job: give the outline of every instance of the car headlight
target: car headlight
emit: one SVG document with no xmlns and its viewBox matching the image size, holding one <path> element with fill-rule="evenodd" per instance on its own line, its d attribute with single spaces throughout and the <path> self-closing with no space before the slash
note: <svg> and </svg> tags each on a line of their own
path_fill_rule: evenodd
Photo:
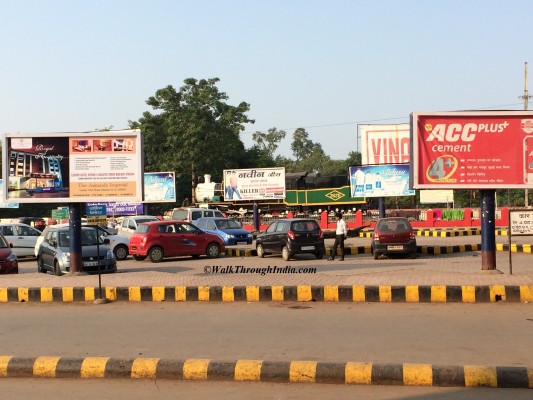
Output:
<svg viewBox="0 0 533 400">
<path fill-rule="evenodd" d="M 17 257 L 15 253 L 11 253 L 7 258 L 7 261 L 16 261 L 17 259 Z"/>
<path fill-rule="evenodd" d="M 249 238 L 253 236 L 251 233 L 248 233 L 247 236 Z"/>
<path fill-rule="evenodd" d="M 235 236 L 231 234 L 227 234 L 226 237 L 229 239 L 233 239 L 234 237 Z"/>
<path fill-rule="evenodd" d="M 59 255 L 58 257 L 61 261 L 70 262 L 70 252 L 61 252 L 57 254 Z"/>
<path fill-rule="evenodd" d="M 112 250 L 108 250 L 106 254 L 106 259 L 113 259 L 115 258 L 114 254 Z"/>
</svg>

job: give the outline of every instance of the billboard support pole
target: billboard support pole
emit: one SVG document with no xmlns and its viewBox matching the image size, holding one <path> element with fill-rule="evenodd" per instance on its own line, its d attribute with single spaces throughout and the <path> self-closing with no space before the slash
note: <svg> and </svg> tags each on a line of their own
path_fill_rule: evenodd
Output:
<svg viewBox="0 0 533 400">
<path fill-rule="evenodd" d="M 79 273 L 83 272 L 82 254 L 81 231 L 81 203 L 69 203 L 69 231 L 71 239 L 70 242 L 70 269 L 69 273 Z"/>
<path fill-rule="evenodd" d="M 378 198 L 379 204 L 378 202 L 379 212 L 379 217 L 381 218 L 385 218 L 386 214 L 385 203 L 385 199 L 384 197 L 380 197 Z"/>
<path fill-rule="evenodd" d="M 481 239 L 482 261 L 482 270 L 496 270 L 496 252 L 495 229 L 495 198 L 496 190 L 480 190 L 481 196 Z"/>
<path fill-rule="evenodd" d="M 258 206 L 256 202 L 254 202 L 253 207 L 253 226 L 255 231 L 259 231 L 260 224 L 259 221 L 259 217 Z"/>
</svg>

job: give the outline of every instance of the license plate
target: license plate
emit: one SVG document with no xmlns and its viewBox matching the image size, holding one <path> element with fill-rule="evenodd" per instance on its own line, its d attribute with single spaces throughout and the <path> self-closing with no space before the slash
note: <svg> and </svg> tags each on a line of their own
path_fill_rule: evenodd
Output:
<svg viewBox="0 0 533 400">
<path fill-rule="evenodd" d="M 90 262 L 85 262 L 84 265 L 87 266 L 97 266 L 98 264 L 98 262 L 96 261 L 88 261 Z"/>
<path fill-rule="evenodd" d="M 403 246 L 401 245 L 389 245 L 388 247 L 387 245 L 387 250 L 403 250 Z"/>
<path fill-rule="evenodd" d="M 247 242 L 237 242 L 238 245 L 247 245 Z"/>
<path fill-rule="evenodd" d="M 302 246 L 301 249 L 302 250 L 306 251 L 307 250 L 314 250 L 315 248 L 315 246 Z"/>
</svg>

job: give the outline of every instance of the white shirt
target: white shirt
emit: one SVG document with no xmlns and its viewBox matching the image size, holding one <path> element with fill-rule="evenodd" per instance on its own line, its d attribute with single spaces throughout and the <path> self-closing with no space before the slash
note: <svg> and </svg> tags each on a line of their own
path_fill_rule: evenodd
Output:
<svg viewBox="0 0 533 400">
<path fill-rule="evenodd" d="M 341 218 L 342 219 L 337 220 L 336 231 L 336 235 L 342 235 L 347 236 L 347 229 L 345 221 Z"/>
</svg>

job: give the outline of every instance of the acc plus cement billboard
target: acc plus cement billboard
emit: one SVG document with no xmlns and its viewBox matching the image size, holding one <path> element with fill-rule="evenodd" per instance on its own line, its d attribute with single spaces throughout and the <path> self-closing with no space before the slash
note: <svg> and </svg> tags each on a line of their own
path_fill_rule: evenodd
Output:
<svg viewBox="0 0 533 400">
<path fill-rule="evenodd" d="M 396 124 L 392 125 L 358 125 L 358 129 L 361 140 L 361 151 L 362 165 L 393 164 L 398 164 L 409 163 L 410 159 L 410 128 L 409 124 Z"/>
<path fill-rule="evenodd" d="M 228 201 L 273 200 L 277 199 L 281 200 L 285 199 L 285 168 L 281 167 L 279 168 L 264 168 L 246 169 L 224 170 L 224 199 Z"/>
<path fill-rule="evenodd" d="M 486 189 L 509 188 L 533 188 L 533 112 L 521 111 L 492 111 L 490 112 L 471 112 L 415 113 L 411 114 L 412 163 L 410 172 L 413 188 Z"/>
<path fill-rule="evenodd" d="M 143 164 L 140 130 L 124 130 L 122 131 L 106 131 L 75 133 L 44 133 L 40 134 L 8 133 L 3 136 L 3 175 L 7 184 L 2 193 L 5 202 L 31 203 L 40 202 L 90 202 L 96 199 L 100 201 L 124 201 L 133 202 L 142 201 L 142 177 Z"/>
</svg>

